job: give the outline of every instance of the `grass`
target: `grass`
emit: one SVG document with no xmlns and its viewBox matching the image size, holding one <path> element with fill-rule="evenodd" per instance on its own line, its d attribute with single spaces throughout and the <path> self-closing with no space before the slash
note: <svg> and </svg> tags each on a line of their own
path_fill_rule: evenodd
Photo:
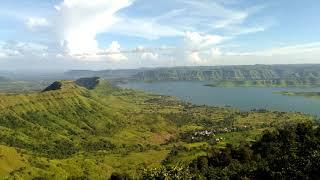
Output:
<svg viewBox="0 0 320 180">
<path fill-rule="evenodd" d="M 25 166 L 25 157 L 21 154 L 19 154 L 15 148 L 8 147 L 6 146 L 0 145 L 0 177 L 4 177 L 8 175 L 11 172 L 24 166 Z"/>
</svg>

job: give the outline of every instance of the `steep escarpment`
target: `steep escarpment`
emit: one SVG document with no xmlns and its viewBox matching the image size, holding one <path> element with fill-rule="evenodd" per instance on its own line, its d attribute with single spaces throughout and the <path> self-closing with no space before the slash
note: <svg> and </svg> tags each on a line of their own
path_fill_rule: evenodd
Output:
<svg viewBox="0 0 320 180">
<path fill-rule="evenodd" d="M 43 92 L 52 91 L 61 89 L 62 85 L 62 82 L 57 81 L 53 83 L 44 89 Z"/>
<path fill-rule="evenodd" d="M 93 77 L 89 78 L 81 78 L 75 81 L 76 84 L 80 86 L 84 87 L 88 89 L 94 89 L 99 84 L 100 80 L 100 78 L 98 77 Z"/>
<path fill-rule="evenodd" d="M 183 80 L 191 81 L 192 80 L 209 81 L 222 82 L 233 82 L 233 84 L 253 84 L 262 82 L 266 85 L 270 84 L 279 85 L 287 84 L 292 85 L 320 85 L 320 65 L 256 65 L 254 66 L 233 66 L 199 67 L 192 67 L 170 68 L 161 68 L 143 71 L 136 74 L 134 78 L 138 80 L 149 81 Z"/>
</svg>

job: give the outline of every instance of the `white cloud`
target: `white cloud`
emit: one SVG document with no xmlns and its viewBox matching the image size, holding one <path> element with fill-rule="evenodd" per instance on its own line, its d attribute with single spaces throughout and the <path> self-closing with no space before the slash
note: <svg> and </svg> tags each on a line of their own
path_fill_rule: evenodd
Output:
<svg viewBox="0 0 320 180">
<path fill-rule="evenodd" d="M 223 54 L 220 49 L 215 47 L 203 52 L 199 51 L 189 53 L 188 58 L 189 63 L 192 65 L 213 65 L 215 61 L 223 56 Z"/>
<path fill-rule="evenodd" d="M 141 57 L 143 60 L 158 60 L 159 56 L 159 54 L 150 52 L 146 52 L 142 54 Z"/>
<path fill-rule="evenodd" d="M 103 62 L 101 61 L 110 62 L 122 62 L 127 60 L 128 59 L 126 55 L 122 53 L 121 49 L 121 45 L 117 41 L 113 41 L 109 46 L 107 49 L 98 49 L 98 50 L 91 53 L 84 53 L 72 54 L 68 53 L 63 55 L 61 54 L 59 54 L 58 58 L 71 58 L 75 60 L 77 60 L 89 62 Z"/>
<path fill-rule="evenodd" d="M 183 31 L 173 27 L 166 25 L 162 25 L 158 23 L 152 19 L 133 19 L 127 18 L 125 19 L 119 20 L 111 29 L 110 31 L 120 34 L 130 36 L 140 37 L 151 40 L 155 40 L 158 39 L 162 37 L 170 37 L 183 36 L 184 32 Z"/>
<path fill-rule="evenodd" d="M 105 33 L 106 37 L 109 33 L 139 37 L 151 40 L 158 39 L 164 37 L 184 37 L 189 48 L 207 48 L 225 41 L 227 37 L 211 33 L 204 34 L 199 32 L 200 26 L 206 26 L 205 32 L 213 28 L 224 28 L 236 24 L 240 24 L 249 17 L 250 10 L 235 10 L 226 6 L 233 3 L 222 3 L 218 1 L 179 0 L 175 0 L 171 3 L 175 4 L 174 8 L 165 5 L 160 11 L 152 15 L 144 11 L 142 7 L 141 12 L 136 12 L 131 14 L 140 14 L 139 16 L 126 14 L 130 11 L 121 14 L 121 10 L 131 6 L 136 0 L 64 0 L 53 7 L 59 15 L 52 20 L 53 32 L 57 32 L 58 37 L 55 37 L 59 42 L 64 51 L 70 55 L 79 54 L 95 54 L 102 51 L 101 46 L 97 40 L 97 34 Z M 29 18 L 27 25 L 33 27 L 49 25 L 47 19 L 43 18 Z M 246 33 L 257 32 L 262 29 L 245 29 L 240 33 Z M 144 54 L 144 58 L 156 59 L 158 54 L 152 54 Z M 156 3 L 149 1 L 144 1 L 143 6 L 152 6 Z M 118 54 L 119 57 L 114 59 L 125 59 Z"/>
<path fill-rule="evenodd" d="M 185 65 L 240 65 L 266 64 L 303 64 L 308 63 L 319 64 L 320 62 L 319 58 L 320 56 L 320 42 L 316 42 L 312 43 L 300 44 L 295 45 L 291 45 L 275 48 L 267 49 L 259 51 L 245 52 L 225 52 L 218 48 L 212 48 L 209 50 L 201 51 L 197 51 L 186 54 L 187 61 Z"/>
<path fill-rule="evenodd" d="M 215 57 L 216 56 L 221 56 L 222 54 L 221 50 L 218 48 L 212 48 L 210 54 L 211 52 L 211 56 Z"/>
<path fill-rule="evenodd" d="M 241 65 L 264 64 L 296 64 L 313 63 L 317 64 L 320 63 L 319 56 L 320 58 L 320 42 L 315 42 L 313 43 L 299 44 L 295 45 L 291 45 L 275 48 L 267 49 L 259 51 L 243 52 L 223 52 L 218 56 L 213 56 L 214 53 L 211 53 L 211 57 L 205 56 L 204 58 L 210 59 L 210 65 Z"/>
<path fill-rule="evenodd" d="M 199 52 L 193 52 L 189 54 L 188 57 L 188 61 L 190 62 L 187 62 L 191 64 L 189 65 L 207 65 L 209 64 L 209 60 L 203 57 L 202 58 Z"/>
<path fill-rule="evenodd" d="M 113 41 L 110 46 L 106 51 L 107 55 L 108 53 L 107 57 L 111 60 L 116 62 L 123 61 L 127 60 L 128 58 L 122 53 L 121 52 L 121 48 L 120 44 L 116 41 Z"/>
<path fill-rule="evenodd" d="M 258 32 L 262 32 L 266 30 L 267 28 L 268 27 L 261 26 L 257 26 L 255 27 L 247 27 L 243 28 L 233 27 L 230 29 L 232 35 L 235 36 L 247 34 L 257 33 Z"/>
<path fill-rule="evenodd" d="M 195 23 L 198 22 L 203 21 L 205 20 L 209 26 L 216 28 L 224 28 L 231 25 L 238 24 L 242 23 L 243 22 L 247 19 L 249 15 L 249 11 L 243 10 L 237 10 L 230 8 L 227 7 L 227 4 L 224 4 L 217 1 L 209 1 L 189 0 L 179 0 L 182 2 L 188 5 L 189 10 L 188 12 L 189 16 L 194 17 L 195 17 Z"/>
<path fill-rule="evenodd" d="M 8 56 L 7 52 L 0 46 L 0 59 L 7 58 Z"/>
<path fill-rule="evenodd" d="M 235 59 L 243 55 L 261 56 L 265 54 L 280 54 L 279 49 L 256 52 L 246 52 L 242 53 L 232 52 L 224 52 L 223 44 L 227 40 L 240 35 L 265 31 L 268 27 L 258 24 L 252 26 L 246 22 L 252 14 L 259 12 L 261 8 L 236 8 L 237 0 L 167 0 L 159 1 L 117 0 L 61 0 L 54 7 L 54 17 L 42 17 L 26 15 L 19 17 L 32 31 L 47 27 L 48 32 L 41 34 L 40 39 L 47 35 L 52 36 L 47 38 L 49 48 L 54 47 L 48 51 L 48 47 L 30 43 L 15 43 L 0 49 L 0 57 L 24 56 L 26 58 L 37 56 L 43 59 L 43 57 L 68 61 L 73 61 L 80 64 L 117 64 L 117 67 L 165 66 L 170 64 L 179 65 L 211 65 L 218 62 L 227 62 L 227 58 Z M 141 38 L 145 40 L 138 39 L 139 43 L 145 44 L 169 42 L 170 46 L 178 46 L 181 48 L 162 48 L 148 49 L 141 47 L 123 52 L 118 41 L 113 41 L 107 49 L 102 49 L 108 42 L 102 42 L 114 35 L 121 35 L 128 36 L 129 44 L 134 46 L 135 37 Z M 291 50 L 298 52 L 302 50 L 283 48 L 280 53 Z M 308 52 L 318 50 L 312 46 L 304 49 Z M 107 38 L 98 39 L 101 35 Z M 80 59 L 84 62 L 75 61 Z M 61 45 L 56 47 L 55 43 Z M 196 52 L 191 50 L 201 50 Z M 156 61 L 161 58 L 161 61 Z"/>
<path fill-rule="evenodd" d="M 18 42 L 10 41 L 8 42 L 2 42 L 0 45 L 0 53 L 2 57 L 41 57 L 42 55 L 42 58 L 44 54 L 47 54 L 48 48 L 47 46 L 41 44 L 24 42 Z"/>
<path fill-rule="evenodd" d="M 197 32 L 186 32 L 185 35 L 185 39 L 188 44 L 191 48 L 201 48 L 210 46 L 218 44 L 225 40 L 226 38 L 223 37 L 218 35 L 203 35 Z"/>
<path fill-rule="evenodd" d="M 248 14 L 244 13 L 240 13 L 238 14 L 234 14 L 231 16 L 227 18 L 216 22 L 214 25 L 215 28 L 223 28 L 227 27 L 231 25 L 238 24 L 242 23 L 248 16 Z"/>
<path fill-rule="evenodd" d="M 55 7 L 59 15 L 59 17 L 56 21 L 58 25 L 60 39 L 63 46 L 65 46 L 68 52 L 72 54 L 85 53 L 95 53 L 100 50 L 99 45 L 96 39 L 97 34 L 107 31 L 111 26 L 120 19 L 115 15 L 118 11 L 131 5 L 134 0 L 89 0 L 65 0 Z"/>
<path fill-rule="evenodd" d="M 217 57 L 222 55 L 222 53 L 219 48 L 215 47 L 213 47 L 217 45 L 229 38 L 227 38 L 222 36 L 216 35 L 201 34 L 197 32 L 186 32 L 185 40 L 187 44 L 187 49 L 191 48 L 191 54 L 189 51 L 183 52 L 185 53 L 189 63 L 192 65 L 210 65 L 211 62 Z"/>
<path fill-rule="evenodd" d="M 233 55 L 250 56 L 266 56 L 285 55 L 292 55 L 303 54 L 307 55 L 308 53 L 311 54 L 315 52 L 320 52 L 320 42 L 315 42 L 311 43 L 301 44 L 285 46 L 281 47 L 268 49 L 259 51 L 245 52 L 229 52 L 228 55 Z"/>
<path fill-rule="evenodd" d="M 45 27 L 49 26 L 49 23 L 47 19 L 42 17 L 29 17 L 28 19 L 27 17 L 26 23 L 27 27 L 32 30 L 34 30 L 38 28 Z"/>
</svg>

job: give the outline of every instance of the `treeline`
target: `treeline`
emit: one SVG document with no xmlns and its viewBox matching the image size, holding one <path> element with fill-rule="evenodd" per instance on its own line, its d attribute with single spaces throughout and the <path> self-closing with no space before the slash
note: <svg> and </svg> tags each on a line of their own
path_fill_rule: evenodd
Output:
<svg viewBox="0 0 320 180">
<path fill-rule="evenodd" d="M 164 179 L 168 178 L 177 179 L 258 179 L 320 179 L 320 174 L 319 170 L 320 164 L 320 127 L 315 128 L 313 124 L 309 123 L 304 123 L 282 129 L 278 129 L 274 131 L 266 131 L 258 141 L 250 144 L 244 143 L 237 147 L 230 145 L 223 149 L 213 149 L 209 151 L 207 156 L 200 157 L 193 161 L 189 165 L 182 167 L 178 167 L 164 166 L 158 169 L 146 170 L 144 173 L 144 179 Z"/>
</svg>

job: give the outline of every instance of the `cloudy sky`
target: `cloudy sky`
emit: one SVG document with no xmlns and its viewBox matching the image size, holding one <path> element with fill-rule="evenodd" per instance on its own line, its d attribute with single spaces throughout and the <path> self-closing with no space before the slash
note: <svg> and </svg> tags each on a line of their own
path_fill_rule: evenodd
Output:
<svg viewBox="0 0 320 180">
<path fill-rule="evenodd" d="M 320 63 L 320 0 L 314 0 L 213 0 L 22 0 L 1 0 L 0 13 L 0 69 L 17 70 L 57 70 L 80 69 L 106 69 L 171 66 L 247 64 L 282 64 L 305 63 Z"/>
</svg>

